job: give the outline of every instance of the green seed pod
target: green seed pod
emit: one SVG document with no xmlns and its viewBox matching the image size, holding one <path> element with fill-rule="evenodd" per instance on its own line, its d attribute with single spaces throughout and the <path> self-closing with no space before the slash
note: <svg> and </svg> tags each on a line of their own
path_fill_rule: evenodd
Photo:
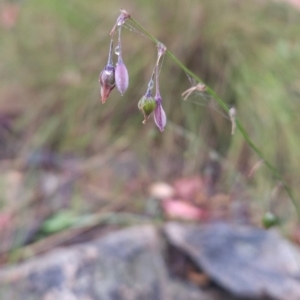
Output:
<svg viewBox="0 0 300 300">
<path fill-rule="evenodd" d="M 151 93 L 148 92 L 147 94 L 142 97 L 138 103 L 138 107 L 142 112 L 144 116 L 143 124 L 145 124 L 147 120 L 156 107 L 156 102 L 154 98 L 152 97 Z"/>
<path fill-rule="evenodd" d="M 263 226 L 267 229 L 277 225 L 279 225 L 280 222 L 278 217 L 272 213 L 268 211 L 268 212 L 265 213 L 262 219 L 262 222 Z"/>
</svg>

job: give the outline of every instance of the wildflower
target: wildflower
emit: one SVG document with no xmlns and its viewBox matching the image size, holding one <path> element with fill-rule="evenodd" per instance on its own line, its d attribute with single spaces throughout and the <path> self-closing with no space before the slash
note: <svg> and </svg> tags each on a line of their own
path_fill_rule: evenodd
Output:
<svg viewBox="0 0 300 300">
<path fill-rule="evenodd" d="M 123 61 L 121 56 L 119 55 L 118 63 L 117 63 L 115 71 L 116 84 L 117 88 L 121 94 L 122 95 L 124 94 L 128 87 L 129 83 L 129 77 L 127 69 Z"/>
<path fill-rule="evenodd" d="M 156 93 L 155 98 L 154 98 L 156 102 L 156 107 L 154 111 L 154 120 L 157 126 L 160 130 L 161 132 L 163 131 L 165 126 L 166 126 L 166 122 L 167 120 L 165 112 L 162 106 L 162 99 L 159 93 Z"/>
<path fill-rule="evenodd" d="M 101 88 L 100 92 L 101 96 L 102 103 L 103 105 L 106 101 L 110 93 L 113 89 L 115 86 L 115 67 L 114 69 L 112 58 L 113 40 L 111 40 L 110 47 L 109 55 L 107 64 L 100 74 L 99 76 L 99 80 Z"/>
<path fill-rule="evenodd" d="M 154 98 L 152 96 L 151 89 L 148 88 L 148 89 L 145 95 L 142 97 L 138 103 L 138 107 L 142 112 L 144 116 L 143 124 L 145 124 L 147 120 L 156 107 L 156 102 Z"/>
<path fill-rule="evenodd" d="M 154 120 L 157 126 L 160 129 L 161 133 L 164 129 L 167 120 L 165 112 L 162 106 L 162 99 L 160 94 L 159 85 L 159 73 L 158 69 L 159 61 L 162 56 L 166 52 L 166 48 L 163 44 L 159 43 L 158 46 L 158 56 L 155 70 L 157 71 L 155 72 L 156 78 L 156 96 L 155 94 L 156 107 L 154 111 Z"/>
<path fill-rule="evenodd" d="M 129 81 L 129 77 L 127 69 L 123 61 L 122 57 L 121 38 L 121 27 L 119 27 L 119 31 L 118 46 L 116 47 L 115 52 L 118 56 L 118 61 L 116 66 L 115 73 L 116 84 L 117 88 L 121 94 L 122 95 L 124 94 L 128 87 Z"/>
</svg>

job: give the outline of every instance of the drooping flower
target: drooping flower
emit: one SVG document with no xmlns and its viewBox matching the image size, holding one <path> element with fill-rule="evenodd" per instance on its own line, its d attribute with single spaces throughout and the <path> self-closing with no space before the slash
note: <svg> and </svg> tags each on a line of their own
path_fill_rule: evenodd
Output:
<svg viewBox="0 0 300 300">
<path fill-rule="evenodd" d="M 148 88 L 148 89 L 145 95 L 139 100 L 138 104 L 138 108 L 140 109 L 144 116 L 144 119 L 142 123 L 145 124 L 147 120 L 156 107 L 156 102 L 151 93 L 151 89 Z"/>
<path fill-rule="evenodd" d="M 101 72 L 99 76 L 99 82 L 101 87 L 100 90 L 102 104 L 104 104 L 106 101 L 110 93 L 113 89 L 115 86 L 115 70 L 112 59 L 113 44 L 113 40 L 111 39 L 109 55 L 107 64 L 103 70 Z"/>
<path fill-rule="evenodd" d="M 156 84 L 156 96 L 155 94 L 156 107 L 154 111 L 154 120 L 157 126 L 160 130 L 161 132 L 163 131 L 165 126 L 166 126 L 167 119 L 166 114 L 162 106 L 162 99 L 160 94 L 159 85 L 159 73 L 158 69 L 159 63 L 160 58 L 164 55 L 166 51 L 166 47 L 163 44 L 159 43 L 157 47 L 158 47 L 158 56 L 155 70 Z"/>
<path fill-rule="evenodd" d="M 118 45 L 116 48 L 115 52 L 118 56 L 118 60 L 115 71 L 115 76 L 116 84 L 117 88 L 121 94 L 122 95 L 124 94 L 128 87 L 129 83 L 129 77 L 127 69 L 123 61 L 122 57 L 121 38 L 121 25 L 118 30 L 119 32 Z"/>
<path fill-rule="evenodd" d="M 162 133 L 164 130 L 165 125 L 166 127 L 166 122 L 167 120 L 165 112 L 162 106 L 162 99 L 159 93 L 156 93 L 155 98 L 154 98 L 156 102 L 156 107 L 154 111 L 154 120 L 157 126 L 160 130 Z"/>
<path fill-rule="evenodd" d="M 100 72 L 99 80 L 101 87 L 101 97 L 102 103 L 103 105 L 106 101 L 111 91 L 114 89 L 115 85 L 115 77 L 114 75 L 115 69 L 113 66 L 107 65 L 101 73 Z"/>
<path fill-rule="evenodd" d="M 116 84 L 117 88 L 121 94 L 123 97 L 123 95 L 127 89 L 129 84 L 129 77 L 127 69 L 120 55 L 119 56 L 118 62 L 116 66 L 115 73 Z"/>
</svg>

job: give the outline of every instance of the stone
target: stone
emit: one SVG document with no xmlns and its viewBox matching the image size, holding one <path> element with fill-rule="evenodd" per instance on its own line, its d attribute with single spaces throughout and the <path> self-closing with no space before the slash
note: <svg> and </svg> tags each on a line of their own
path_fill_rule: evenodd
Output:
<svg viewBox="0 0 300 300">
<path fill-rule="evenodd" d="M 11 300 L 19 299 L 28 300 L 138 300 L 178 300 L 182 299 L 189 300 L 216 300 L 195 287 L 189 290 L 184 283 L 176 284 L 169 276 L 163 255 L 162 246 L 163 240 L 156 228 L 150 225 L 144 225 L 117 231 L 93 241 L 80 245 L 76 245 L 66 248 L 53 250 L 46 254 L 39 256 L 15 266 L 3 268 L 0 272 L 0 299 Z"/>
<path fill-rule="evenodd" d="M 204 272 L 209 275 L 214 282 L 237 297 L 249 299 L 300 300 L 300 257 L 299 250 L 295 248 L 292 244 L 285 240 L 275 231 L 267 231 L 262 229 L 249 226 L 236 226 L 223 223 L 209 224 L 201 226 L 197 225 L 185 225 L 178 223 L 170 223 L 165 226 L 165 232 L 169 242 L 191 258 L 194 263 Z"/>
</svg>

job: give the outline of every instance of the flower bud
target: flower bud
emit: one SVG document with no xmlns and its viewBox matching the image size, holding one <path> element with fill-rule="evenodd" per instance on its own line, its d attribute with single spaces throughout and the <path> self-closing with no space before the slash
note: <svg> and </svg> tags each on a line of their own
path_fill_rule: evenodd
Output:
<svg viewBox="0 0 300 300">
<path fill-rule="evenodd" d="M 160 130 L 161 132 L 163 131 L 165 126 L 166 126 L 166 122 L 167 120 L 165 112 L 162 106 L 162 100 L 159 94 L 155 95 L 156 107 L 154 111 L 154 120 L 157 126 Z"/>
<path fill-rule="evenodd" d="M 121 94 L 122 95 L 124 94 L 128 87 L 129 81 L 129 77 L 127 69 L 123 61 L 120 53 L 119 55 L 118 62 L 116 66 L 115 72 L 115 76 L 116 84 L 117 88 Z"/>
<path fill-rule="evenodd" d="M 106 101 L 110 93 L 113 89 L 115 86 L 115 69 L 113 65 L 112 52 L 113 54 L 113 39 L 111 39 L 110 44 L 108 59 L 107 65 L 106 66 L 102 71 L 99 76 L 99 80 L 101 88 L 100 91 L 101 96 L 103 105 Z"/>
<path fill-rule="evenodd" d="M 115 50 L 115 52 L 118 56 L 118 61 L 116 66 L 115 73 L 116 84 L 117 88 L 123 97 L 123 95 L 128 87 L 129 82 L 129 78 L 127 69 L 123 61 L 122 56 L 121 36 L 121 30 L 122 26 L 119 26 L 118 31 L 118 45 Z"/>
<path fill-rule="evenodd" d="M 113 65 L 108 64 L 99 75 L 99 80 L 101 88 L 101 92 L 100 90 L 102 100 L 102 104 L 104 104 L 106 101 L 110 93 L 113 89 L 115 86 L 115 69 L 113 66 Z"/>
<path fill-rule="evenodd" d="M 155 110 L 156 106 L 156 102 L 154 98 L 152 96 L 150 91 L 148 91 L 140 100 L 138 103 L 138 107 L 142 112 L 144 116 L 143 124 L 145 124 L 151 113 Z"/>
</svg>

